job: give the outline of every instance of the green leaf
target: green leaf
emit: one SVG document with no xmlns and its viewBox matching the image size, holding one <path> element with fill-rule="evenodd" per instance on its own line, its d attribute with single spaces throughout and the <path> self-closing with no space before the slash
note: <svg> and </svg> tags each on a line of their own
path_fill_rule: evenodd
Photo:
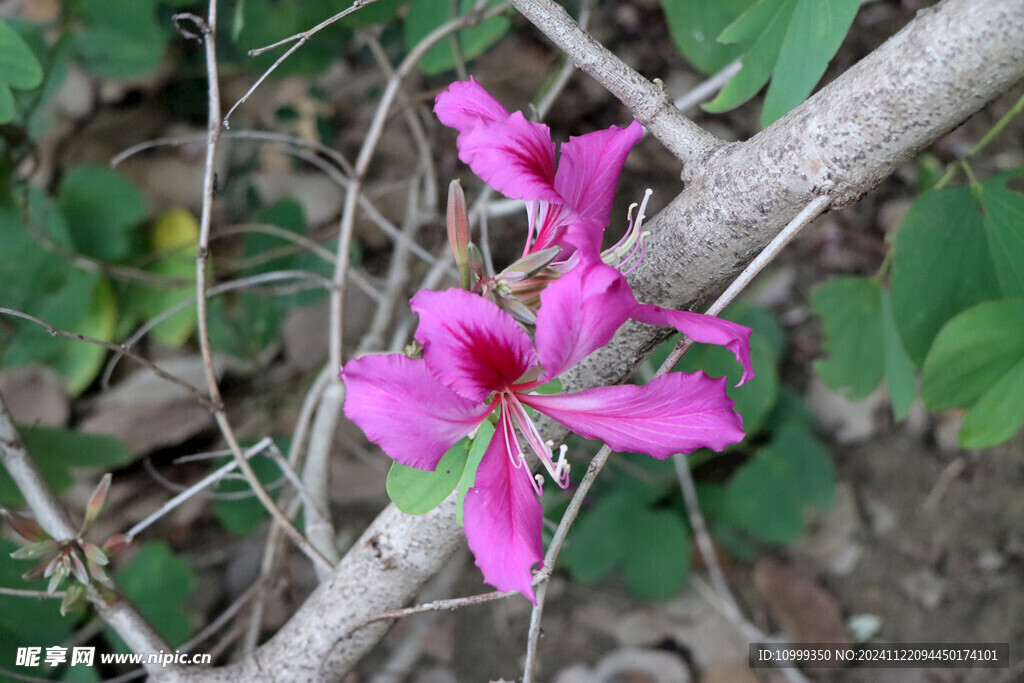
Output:
<svg viewBox="0 0 1024 683">
<path fill-rule="evenodd" d="M 155 68 L 163 55 L 169 35 L 162 30 L 156 19 L 156 0 L 81 0 L 78 15 L 81 21 L 81 29 L 73 38 L 76 50 L 84 66 L 98 76 L 119 79 L 141 76 Z"/>
<path fill-rule="evenodd" d="M 888 290 L 880 289 L 881 304 L 883 359 L 884 372 L 893 416 L 896 421 L 902 421 L 909 412 L 916 394 L 916 372 L 912 361 L 907 353 L 898 333 L 892 309 L 891 296 Z"/>
<path fill-rule="evenodd" d="M 0 202 L 0 247 L 0 278 L 5 306 L 29 313 L 60 329 L 74 331 L 107 341 L 111 341 L 116 323 L 116 303 L 108 283 L 96 274 L 69 267 L 66 261 L 40 245 L 38 239 L 45 239 L 64 249 L 72 248 L 71 239 L 61 214 L 46 196 L 31 190 L 29 197 L 29 219 L 32 231 L 24 224 L 20 211 L 13 205 Z M 103 348 L 84 342 L 51 336 L 43 326 L 24 320 L 14 320 L 11 324 L 6 347 L 0 350 L 4 365 L 16 366 L 39 362 L 47 364 L 62 373 L 72 393 L 80 393 L 95 378 L 105 353 Z"/>
<path fill-rule="evenodd" d="M 279 236 L 258 232 L 247 234 L 243 247 L 243 258 L 251 260 L 256 264 L 244 270 L 246 275 L 253 275 L 280 270 L 293 270 L 317 273 L 328 279 L 333 276 L 333 265 L 320 257 Z M 272 225 L 286 230 L 297 235 L 306 236 L 306 219 L 301 205 L 295 200 L 286 199 L 261 209 L 254 217 L 255 223 Z M 274 298 L 282 314 L 298 306 L 311 304 L 325 297 L 328 293 L 322 287 Z"/>
<path fill-rule="evenodd" d="M 741 55 L 741 46 L 721 43 L 715 39 L 726 27 L 753 5 L 756 0 L 720 0 L 714 3 L 703 0 L 661 0 L 671 38 L 678 49 L 699 71 L 709 75 L 716 72 Z"/>
<path fill-rule="evenodd" d="M 269 514 L 263 504 L 255 495 L 249 482 L 236 471 L 235 475 L 224 479 L 215 488 L 216 500 L 214 504 L 214 512 L 223 527 L 229 532 L 238 536 L 249 536 Z M 283 477 L 280 469 L 273 459 L 266 457 L 252 457 L 250 463 L 258 479 L 266 488 Z M 287 443 L 279 442 L 278 447 L 283 452 L 287 452 Z M 229 458 L 217 463 L 218 467 L 230 462 Z M 278 493 L 274 490 L 269 490 L 271 497 L 276 499 Z"/>
<path fill-rule="evenodd" d="M 211 300 L 208 310 L 210 319 L 209 328 L 211 344 L 216 351 L 227 354 L 241 361 L 256 361 L 262 353 L 276 340 L 280 324 L 280 309 L 273 295 L 244 292 L 236 296 L 220 296 Z"/>
<path fill-rule="evenodd" d="M 681 517 L 672 511 L 664 510 L 643 510 L 636 513 L 633 532 L 628 538 L 624 550 L 625 557 L 624 576 L 628 588 L 639 598 L 652 601 L 669 599 L 683 587 L 690 564 L 690 541 L 687 529 Z"/>
<path fill-rule="evenodd" d="M 967 415 L 958 436 L 961 445 L 967 448 L 980 448 L 1004 442 L 1016 433 L 1024 423 L 1024 359 L 1022 359 L 982 395 Z"/>
<path fill-rule="evenodd" d="M 804 525 L 804 509 L 809 506 L 827 506 L 833 502 L 835 491 L 835 473 L 825 449 L 807 430 L 791 422 L 778 429 L 770 445 L 758 453 L 736 473 L 727 486 L 727 517 L 761 540 L 777 543 L 788 543 L 799 537 Z"/>
<path fill-rule="evenodd" d="M 865 398 L 881 381 L 884 371 L 880 288 L 876 282 L 867 278 L 850 277 L 835 279 L 820 287 L 812 296 L 812 307 L 823 320 L 826 336 L 823 348 L 827 355 L 825 359 L 814 362 L 814 368 L 825 382 L 836 389 L 847 388 L 851 399 L 858 400 Z"/>
<path fill-rule="evenodd" d="M 939 329 L 956 314 L 982 301 L 998 298 L 1001 292 L 989 246 L 982 210 L 968 187 L 957 187 L 928 192 L 916 200 L 905 217 L 896 236 L 894 247 L 891 290 L 893 311 L 900 337 L 911 359 L 920 369 Z"/>
<path fill-rule="evenodd" d="M 1010 190 L 1006 184 L 1012 179 L 1024 175 L 1024 169 L 1017 170 L 994 177 L 981 186 L 980 200 L 984 212 L 983 222 L 991 255 L 993 259 L 996 276 L 1003 294 L 1010 297 L 1024 295 L 1024 194 Z"/>
<path fill-rule="evenodd" d="M 120 174 L 104 166 L 76 166 L 64 176 L 60 186 L 58 202 L 69 228 L 71 236 L 76 247 L 80 252 L 98 259 L 110 261 L 122 261 L 130 255 L 130 231 L 144 219 L 147 210 L 146 203 L 140 191 L 129 181 Z"/>
<path fill-rule="evenodd" d="M 66 340 L 61 353 L 49 364 L 64 377 L 70 394 L 76 396 L 84 391 L 92 382 L 101 370 L 107 350 L 97 345 L 73 340 Z M 91 302 L 87 313 L 73 329 L 83 335 L 108 342 L 113 340 L 117 322 L 117 302 L 109 282 L 104 279 L 99 279 L 93 288 Z"/>
<path fill-rule="evenodd" d="M 37 88 L 43 81 L 43 70 L 33 52 L 19 35 L 5 22 L 0 19 L 0 124 L 13 120 L 16 113 L 12 88 L 23 90 Z"/>
<path fill-rule="evenodd" d="M 234 11 L 232 17 L 231 34 L 233 42 L 237 42 L 245 24 L 245 19 L 244 10 L 246 0 L 236 0 Z"/>
<path fill-rule="evenodd" d="M 387 478 L 387 491 L 391 499 L 400 510 L 411 515 L 420 515 L 432 510 L 445 500 L 459 482 L 466 465 L 472 441 L 467 437 L 454 444 L 439 461 L 434 471 L 422 470 L 395 462 L 392 466 Z"/>
<path fill-rule="evenodd" d="M 92 434 L 60 428 L 37 426 L 23 429 L 23 437 L 29 451 L 35 460 L 58 460 L 67 467 L 90 468 L 109 470 L 116 469 L 133 461 L 133 455 L 126 445 L 116 438 L 108 435 Z"/>
<path fill-rule="evenodd" d="M 1015 368 L 1024 356 L 1024 298 L 1015 298 L 981 303 L 961 313 L 948 322 L 937 335 L 925 361 L 923 370 L 922 396 L 927 407 L 934 410 L 971 406 Z"/>
<path fill-rule="evenodd" d="M 771 77 L 772 83 L 766 96 L 761 118 L 762 126 L 767 126 L 806 99 L 823 74 L 846 34 L 859 7 L 859 0 L 761 0 L 724 29 L 717 39 L 722 43 L 737 43 L 742 53 L 742 67 L 713 101 L 703 107 L 709 112 L 723 112 L 736 107 L 753 97 Z"/>
<path fill-rule="evenodd" d="M 172 647 L 179 645 L 190 636 L 192 629 L 186 605 L 194 583 L 194 572 L 186 560 L 174 554 L 164 542 L 147 542 L 141 546 L 128 564 L 115 572 L 115 578 L 127 599 L 131 601 L 162 636 L 168 640 Z M 130 651 L 120 638 L 109 628 L 105 636 L 118 651 Z"/>
<path fill-rule="evenodd" d="M 860 0 L 799 0 L 774 67 L 772 81 L 766 94 L 761 116 L 761 127 L 766 127 L 787 113 L 805 100 L 824 74 L 829 62 L 838 50 L 855 17 L 860 5 Z"/>
<path fill-rule="evenodd" d="M 458 485 L 457 498 L 457 521 L 461 526 L 463 523 L 463 510 L 465 497 L 469 489 L 474 486 L 476 472 L 494 434 L 494 427 L 490 422 L 485 420 L 478 428 L 470 449 L 464 471 Z"/>
<path fill-rule="evenodd" d="M 624 559 L 629 529 L 622 523 L 637 504 L 625 492 L 617 492 L 597 500 L 593 508 L 584 511 L 571 529 L 561 556 L 574 580 L 584 584 L 593 584 L 605 576 Z"/>
<path fill-rule="evenodd" d="M 61 494 L 72 485 L 71 468 L 114 470 L 133 461 L 133 455 L 124 444 L 114 437 L 90 434 L 59 428 L 36 426 L 24 426 L 19 429 L 28 450 L 47 483 L 57 494 Z M 20 505 L 25 502 L 5 469 L 0 469 L 0 504 Z"/>
<path fill-rule="evenodd" d="M 409 12 L 403 24 L 403 32 L 407 51 L 411 50 L 426 36 L 452 18 L 452 0 L 412 0 Z M 470 60 L 478 56 L 508 32 L 511 23 L 505 16 L 498 16 L 456 33 L 464 60 Z M 428 51 L 420 60 L 419 67 L 428 75 L 438 74 L 455 67 L 455 59 L 450 42 L 444 39 Z M 473 0 L 462 0 L 460 7 L 460 15 L 468 14 L 474 4 Z"/>
<path fill-rule="evenodd" d="M 741 69 L 722 89 L 715 99 L 702 106 L 707 112 L 717 113 L 730 110 L 742 104 L 757 94 L 770 77 L 786 34 L 797 0 L 761 0 L 722 32 L 717 40 L 727 43 L 739 43 L 743 51 Z"/>
<path fill-rule="evenodd" d="M 336 0 L 312 2 L 271 2 L 267 0 L 246 0 L 242 13 L 242 29 L 237 38 L 238 58 L 243 68 L 258 73 L 270 67 L 289 46 L 282 46 L 256 57 L 250 57 L 246 53 L 250 50 L 267 46 L 297 33 L 306 31 L 352 4 L 346 0 Z M 325 28 L 300 49 L 296 51 L 274 71 L 272 77 L 277 78 L 292 75 L 314 76 L 323 72 L 329 64 L 340 56 L 351 34 L 351 29 L 341 20 Z"/>
</svg>

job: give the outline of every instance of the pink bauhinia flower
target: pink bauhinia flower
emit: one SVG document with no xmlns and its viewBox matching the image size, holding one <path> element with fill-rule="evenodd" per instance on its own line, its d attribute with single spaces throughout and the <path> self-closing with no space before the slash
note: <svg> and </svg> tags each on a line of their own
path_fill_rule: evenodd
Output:
<svg viewBox="0 0 1024 683">
<path fill-rule="evenodd" d="M 347 388 L 345 414 L 398 463 L 432 471 L 448 448 L 494 413 L 498 425 L 464 501 L 464 518 L 468 543 L 487 582 L 504 591 L 518 590 L 533 601 L 532 568 L 542 560 L 540 482 L 532 475 L 516 430 L 560 486 L 569 484 L 562 452 L 556 459 L 525 408 L 533 408 L 587 438 L 601 439 L 617 451 L 646 453 L 658 459 L 708 446 L 718 451 L 743 438 L 742 422 L 725 390 L 725 380 L 674 371 L 644 384 L 600 387 L 570 394 L 542 395 L 533 391 L 610 341 L 616 330 L 630 317 L 651 324 L 673 326 L 698 341 L 727 345 L 744 366 L 743 382 L 753 375 L 749 355 L 749 329 L 724 320 L 637 303 L 622 274 L 599 261 L 582 263 L 550 284 L 541 294 L 533 340 L 511 315 L 484 298 L 462 290 L 421 291 L 410 302 L 421 319 L 415 336 L 424 349 L 421 360 L 399 355 L 370 355 L 350 361 L 341 372 Z"/>
<path fill-rule="evenodd" d="M 563 248 L 562 259 L 577 249 L 585 259 L 595 260 L 599 254 L 603 230 L 608 225 L 614 191 L 626 157 L 642 134 L 642 127 L 635 121 L 625 128 L 615 126 L 576 137 L 561 145 L 560 156 L 556 164 L 556 148 L 547 125 L 527 120 L 521 112 L 510 113 L 472 78 L 468 81 L 456 82 L 437 96 L 434 111 L 442 123 L 459 131 L 457 146 L 460 158 L 482 179 L 509 198 L 526 200 L 530 228 L 523 255 L 557 246 Z"/>
</svg>

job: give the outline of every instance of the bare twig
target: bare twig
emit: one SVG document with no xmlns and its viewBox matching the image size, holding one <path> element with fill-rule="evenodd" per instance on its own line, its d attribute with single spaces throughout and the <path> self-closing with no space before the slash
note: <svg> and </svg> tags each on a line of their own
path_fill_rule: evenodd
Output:
<svg viewBox="0 0 1024 683">
<path fill-rule="evenodd" d="M 440 616 L 436 610 L 418 619 L 412 624 L 407 634 L 398 646 L 394 648 L 387 662 L 371 679 L 369 683 L 400 683 L 408 679 L 410 671 L 420 657 L 425 646 Z M 424 588 L 423 599 L 430 600 L 435 597 L 449 595 L 454 585 L 466 567 L 467 552 L 463 549 L 457 557 Z"/>
<path fill-rule="evenodd" d="M 338 13 L 309 30 L 291 36 L 264 47 L 250 50 L 249 55 L 256 56 L 290 42 L 295 43 L 270 66 L 257 80 L 243 96 L 231 107 L 224 118 L 223 125 L 227 129 L 229 119 L 235 110 L 248 99 L 251 95 L 274 70 L 297 50 L 308 41 L 310 37 L 348 15 L 378 0 L 354 0 L 352 6 Z"/>
<path fill-rule="evenodd" d="M 196 255 L 196 300 L 199 344 L 211 399 L 216 406 L 214 417 L 241 470 L 262 504 L 283 527 L 293 541 L 313 562 L 315 566 L 329 567 L 333 564 L 314 548 L 281 511 L 262 485 L 245 456 L 224 411 L 217 378 L 214 372 L 208 325 L 206 275 L 211 231 L 217 145 L 221 131 L 221 110 L 216 50 L 217 0 L 210 0 L 206 22 L 192 14 L 188 17 L 200 28 L 204 41 L 208 86 L 208 120 L 200 231 Z"/>
<path fill-rule="evenodd" d="M 56 328 L 45 321 L 31 315 L 11 309 L 0 307 L 0 314 L 8 315 L 30 321 L 43 327 L 53 336 L 85 342 L 99 346 L 120 355 L 126 356 L 152 371 L 155 375 L 188 391 L 201 404 L 212 409 L 216 407 L 214 403 L 194 386 L 167 372 L 151 361 L 131 351 L 130 347 L 116 344 L 77 333 Z"/>
<path fill-rule="evenodd" d="M 119 345 L 92 339 L 76 333 L 55 330 L 45 323 L 25 314 L 7 309 L 0 309 L 0 313 L 15 315 L 38 322 L 48 328 L 50 333 L 101 345 L 115 353 L 105 367 L 101 377 L 101 384 L 107 386 L 114 370 L 122 356 L 126 356 L 150 369 L 162 378 L 188 388 L 190 385 L 158 368 L 155 364 L 132 351 L 133 347 L 151 330 L 162 322 L 195 304 L 198 298 L 193 296 L 170 307 L 140 326 L 131 336 Z M 307 271 L 293 271 L 273 271 L 219 284 L 206 290 L 207 298 L 231 291 L 253 287 L 271 282 L 299 280 L 305 280 L 328 290 L 332 284 L 321 275 Z M 202 394 L 193 386 L 190 393 L 196 394 L 196 400 L 213 411 L 220 407 Z"/>
<path fill-rule="evenodd" d="M 164 516 L 198 493 L 215 484 L 239 467 L 238 462 L 233 460 L 212 472 L 194 484 L 188 487 L 163 504 L 155 511 L 129 529 L 126 533 L 128 537 L 133 538 Z M 249 458 L 273 446 L 272 441 L 268 436 L 244 452 L 244 457 Z"/>
<path fill-rule="evenodd" d="M 0 595 L 4 595 L 14 597 L 18 597 L 41 600 L 54 599 L 62 599 L 66 593 L 65 591 L 59 591 L 49 592 L 45 590 L 35 590 L 19 589 L 0 586 Z"/>
<path fill-rule="evenodd" d="M 727 65 L 704 81 L 692 88 L 674 101 L 674 105 L 679 111 L 686 113 L 691 109 L 701 104 L 715 95 L 741 68 L 741 61 L 737 59 Z"/>
<path fill-rule="evenodd" d="M 554 564 L 571 526 L 575 520 L 586 496 L 611 453 L 610 446 L 604 445 L 592 459 L 585 475 L 573 496 L 558 526 L 546 553 L 543 567 L 537 574 L 534 584 L 537 601 L 531 616 L 523 682 L 528 683 L 533 680 L 533 670 L 535 666 L 546 590 Z M 828 207 L 829 199 L 820 197 L 811 202 L 751 263 L 733 282 L 708 310 L 707 315 L 719 315 L 728 305 L 801 229 Z M 672 370 L 692 342 L 686 339 L 686 343 L 680 343 L 654 375 L 661 376 Z M 742 620 L 742 616 L 722 576 L 720 582 L 726 591 L 722 598 L 732 607 L 736 617 Z M 711 547 L 711 555 L 705 558 L 706 565 L 717 567 L 717 560 Z M 705 529 L 702 515 L 698 522 L 700 528 Z M 709 548 L 710 543 L 705 530 L 705 541 Z M 689 468 L 685 465 L 685 475 L 689 477 Z M 699 543 L 703 555 L 706 548 Z M 689 482 L 691 490 L 693 483 L 691 478 Z"/>
<path fill-rule="evenodd" d="M 495 591 L 470 597 L 439 600 L 407 608 L 392 611 L 379 614 L 358 623 L 351 627 L 350 633 L 357 631 L 379 622 L 427 612 L 442 611 L 454 611 L 464 607 L 486 603 L 517 595 L 517 592 L 507 593 Z"/>
</svg>

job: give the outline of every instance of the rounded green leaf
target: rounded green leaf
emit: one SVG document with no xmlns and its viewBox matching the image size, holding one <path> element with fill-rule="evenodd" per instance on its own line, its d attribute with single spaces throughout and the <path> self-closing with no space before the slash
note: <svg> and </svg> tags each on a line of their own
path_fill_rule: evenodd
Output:
<svg viewBox="0 0 1024 683">
<path fill-rule="evenodd" d="M 835 491 L 835 473 L 826 450 L 804 427 L 791 423 L 783 426 L 776 433 L 770 445 L 760 451 L 742 467 L 727 485 L 727 520 L 742 526 L 753 535 L 763 540 L 778 543 L 788 543 L 799 537 L 804 525 L 804 508 L 810 506 L 827 506 L 833 502 Z"/>
<path fill-rule="evenodd" d="M 880 302 L 880 289 L 878 283 L 868 278 L 850 277 L 831 280 L 812 295 L 812 307 L 823 320 L 826 336 L 823 347 L 827 357 L 814 362 L 815 369 L 823 380 L 833 388 L 848 390 L 850 398 L 857 400 L 863 399 L 878 385 L 883 375 L 883 335 Z"/>
<path fill-rule="evenodd" d="M 983 213 L 969 188 L 957 187 L 928 192 L 916 200 L 902 222 L 895 240 L 891 290 L 893 312 L 899 333 L 907 352 L 917 367 L 921 367 L 935 336 L 947 321 L 958 313 L 982 301 L 997 298 L 1001 295 L 983 223 Z"/>
<path fill-rule="evenodd" d="M 891 297 L 888 290 L 881 289 L 882 339 L 885 378 L 894 419 L 900 421 L 908 414 L 916 394 L 916 372 L 912 361 L 906 351 L 899 336 L 892 310 Z"/>
<path fill-rule="evenodd" d="M 468 437 L 461 440 L 451 447 L 441 459 L 434 471 L 421 470 L 394 462 L 388 475 L 386 485 L 388 494 L 397 507 L 408 515 L 419 515 L 428 512 L 438 506 L 455 488 L 463 474 L 472 443 Z"/>
<path fill-rule="evenodd" d="M 925 361 L 923 371 L 922 396 L 927 407 L 934 410 L 971 406 L 1014 368 L 1024 357 L 1024 298 L 1012 298 L 981 303 L 961 313 L 948 322 L 937 335 Z"/>
<path fill-rule="evenodd" d="M 71 169 L 64 177 L 60 185 L 58 202 L 69 228 L 75 247 L 82 253 L 102 260 L 117 261 L 126 259 L 130 254 L 131 243 L 129 233 L 145 217 L 147 210 L 145 199 L 137 187 L 120 174 L 104 166 L 79 166 Z"/>
<path fill-rule="evenodd" d="M 246 536 L 253 532 L 269 515 L 266 508 L 253 492 L 251 484 L 243 477 L 236 476 L 223 478 L 215 488 L 214 512 L 223 527 L 229 532 L 238 536 Z M 253 457 L 250 463 L 257 477 L 273 498 L 277 499 L 277 491 L 270 485 L 280 481 L 283 476 L 281 469 L 273 459 L 268 457 Z M 278 448 L 283 452 L 287 452 L 288 443 L 278 443 Z M 230 461 L 230 458 L 216 464 L 219 467 Z"/>
<path fill-rule="evenodd" d="M 632 517 L 634 521 L 633 530 L 626 542 L 624 576 L 627 587 L 637 596 L 646 600 L 665 600 L 676 594 L 683 587 L 690 565 L 690 540 L 686 525 L 678 514 L 669 510 L 638 510 Z"/>
<path fill-rule="evenodd" d="M 168 38 L 157 22 L 156 15 L 156 0 L 81 0 L 79 11 L 81 29 L 74 37 L 75 48 L 84 66 L 99 76 L 113 78 L 129 78 L 142 75 L 156 67 L 163 54 Z"/>
<path fill-rule="evenodd" d="M 127 599 L 131 601 L 161 635 L 173 646 L 179 645 L 187 639 L 192 630 L 188 611 L 185 606 L 194 583 L 194 573 L 187 561 L 173 553 L 164 542 L 147 542 L 141 546 L 128 564 L 115 572 L 115 578 Z M 119 651 L 130 651 L 116 634 L 108 628 L 107 637 Z"/>
<path fill-rule="evenodd" d="M 403 26 L 403 31 L 406 47 L 410 50 L 429 34 L 452 18 L 452 0 L 413 0 Z M 510 24 L 507 18 L 499 16 L 487 20 L 476 26 L 464 29 L 456 34 L 464 58 L 468 60 L 476 57 L 502 37 L 508 31 Z M 437 74 L 456 66 L 451 44 L 447 39 L 429 49 L 419 62 L 420 67 L 426 74 Z M 470 0 L 461 0 L 459 14 L 463 15 L 470 11 L 474 3 Z"/>
<path fill-rule="evenodd" d="M 459 524 L 463 525 L 463 513 L 465 497 L 469 489 L 475 485 L 475 476 L 478 468 L 494 434 L 495 428 L 489 421 L 485 420 L 480 425 L 474 435 L 462 476 L 458 484 L 456 517 Z"/>
<path fill-rule="evenodd" d="M 1006 185 L 1009 180 L 1024 174 L 1024 168 L 1016 170 L 994 177 L 981 186 L 980 200 L 984 210 L 983 222 L 994 264 L 995 273 L 1003 294 L 1007 296 L 1024 296 L 1024 194 L 1010 190 Z"/>
<path fill-rule="evenodd" d="M 597 500 L 593 508 L 584 511 L 570 532 L 562 557 L 574 580 L 584 584 L 592 584 L 607 575 L 622 559 L 626 550 L 625 546 L 633 529 L 624 525 L 636 503 L 627 495 L 617 492 Z"/>
<path fill-rule="evenodd" d="M 982 395 L 967 415 L 958 436 L 961 445 L 967 448 L 979 448 L 994 445 L 1007 440 L 1024 424 L 1024 358 L 1009 371 Z"/>
<path fill-rule="evenodd" d="M 19 89 L 31 89 L 40 85 L 43 78 L 43 69 L 32 51 L 20 36 L 5 22 L 0 19 L 0 86 L 7 86 Z"/>
</svg>

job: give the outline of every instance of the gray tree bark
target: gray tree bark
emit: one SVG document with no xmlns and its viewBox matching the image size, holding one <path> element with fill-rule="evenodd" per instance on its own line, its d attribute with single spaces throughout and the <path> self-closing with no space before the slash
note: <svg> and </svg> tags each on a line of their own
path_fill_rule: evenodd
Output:
<svg viewBox="0 0 1024 683">
<path fill-rule="evenodd" d="M 666 110 L 660 89 L 631 70 L 575 26 L 562 9 L 547 0 L 512 0 L 514 5 L 584 69 L 612 91 L 685 163 L 688 185 L 652 222 L 646 260 L 629 278 L 640 300 L 676 308 L 692 305 L 729 280 L 811 200 L 826 194 L 838 208 L 855 202 L 899 166 L 994 99 L 1024 80 L 1024 0 L 949 0 L 923 12 L 889 41 L 781 120 L 747 142 L 721 145 L 678 113 Z M 389 505 L 340 562 L 331 579 L 321 584 L 289 622 L 251 657 L 230 667 L 188 673 L 190 681 L 321 681 L 338 679 L 381 639 L 387 627 L 380 623 L 353 633 L 350 627 L 372 616 L 407 605 L 464 541 L 450 500 L 429 514 L 410 518 Z M 626 325 L 611 344 L 579 365 L 565 381 L 574 390 L 622 380 L 663 337 L 660 331 L 640 325 Z"/>
</svg>

